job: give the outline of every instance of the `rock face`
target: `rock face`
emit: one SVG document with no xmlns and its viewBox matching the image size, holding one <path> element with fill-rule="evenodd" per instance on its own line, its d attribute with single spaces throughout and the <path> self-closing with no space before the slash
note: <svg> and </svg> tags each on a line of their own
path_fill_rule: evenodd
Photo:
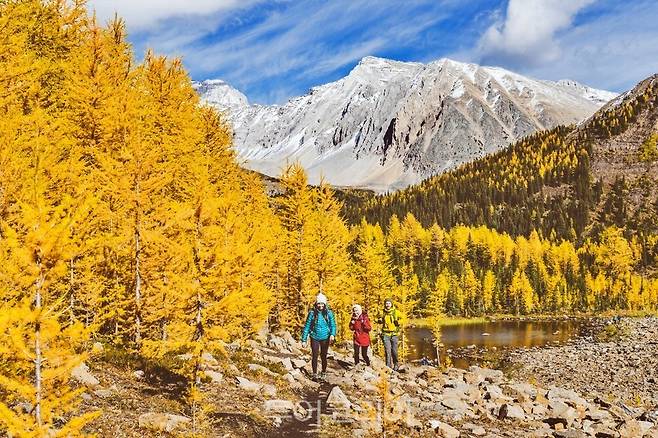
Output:
<svg viewBox="0 0 658 438">
<path fill-rule="evenodd" d="M 519 138 L 538 130 L 579 122 L 592 114 L 616 94 L 589 88 L 572 81 L 551 82 L 531 79 L 500 68 L 485 67 L 443 59 L 428 64 L 400 62 L 366 56 L 346 77 L 335 82 L 313 88 L 308 94 L 292 99 L 283 106 L 248 105 L 245 96 L 222 81 L 205 81 L 194 85 L 204 101 L 227 112 L 233 125 L 235 150 L 248 168 L 276 177 L 285 163 L 299 161 L 307 169 L 311 183 L 318 183 L 321 177 L 333 185 L 366 187 L 381 191 L 405 187 L 435 173 L 439 173 L 498 150 Z"/>
</svg>

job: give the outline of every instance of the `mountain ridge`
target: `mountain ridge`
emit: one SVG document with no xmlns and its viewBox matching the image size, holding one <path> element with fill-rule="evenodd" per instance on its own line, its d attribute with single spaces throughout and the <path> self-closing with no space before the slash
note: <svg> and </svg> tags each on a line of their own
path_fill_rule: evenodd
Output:
<svg viewBox="0 0 658 438">
<path fill-rule="evenodd" d="M 332 185 L 370 188 L 380 192 L 399 189 L 501 149 L 513 141 L 533 132 L 564 124 L 576 123 L 591 115 L 607 100 L 617 94 L 591 88 L 568 80 L 554 82 L 531 79 L 498 67 L 484 67 L 443 58 L 429 63 L 404 62 L 366 56 L 344 78 L 311 88 L 307 94 L 293 98 L 281 106 L 249 105 L 245 96 L 221 80 L 218 87 L 207 81 L 195 84 L 204 101 L 226 111 L 233 125 L 235 150 L 244 167 L 276 177 L 286 162 L 299 161 L 308 170 L 310 182 L 317 183 L 323 178 Z M 223 92 L 227 102 L 221 101 Z"/>
</svg>

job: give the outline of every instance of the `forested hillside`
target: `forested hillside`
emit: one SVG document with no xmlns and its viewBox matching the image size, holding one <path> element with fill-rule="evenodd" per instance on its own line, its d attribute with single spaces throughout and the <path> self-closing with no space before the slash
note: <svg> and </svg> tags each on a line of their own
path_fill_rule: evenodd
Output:
<svg viewBox="0 0 658 438">
<path fill-rule="evenodd" d="M 574 239 L 596 224 L 626 226 L 637 231 L 643 227 L 632 222 L 636 211 L 656 210 L 651 204 L 656 200 L 656 165 L 652 150 L 655 144 L 656 122 L 658 118 L 658 78 L 654 76 L 646 80 L 617 102 L 611 103 L 579 126 L 561 127 L 529 136 L 498 153 L 465 165 L 454 171 L 436 176 L 406 190 L 372 198 L 367 201 L 346 205 L 345 215 L 356 224 L 364 215 L 368 221 L 388 224 L 393 215 L 401 217 L 410 212 L 427 227 L 435 223 L 445 228 L 458 224 L 483 225 L 515 235 L 527 235 L 535 229 L 547 237 Z M 625 135 L 622 154 L 608 146 Z M 644 200 L 638 192 L 649 189 Z M 620 198 L 623 205 L 615 205 L 614 198 Z M 649 178 L 650 184 L 638 182 L 643 178 Z M 630 166 L 638 168 L 637 172 L 629 173 Z M 629 195 L 622 192 L 629 189 L 634 191 Z M 601 163 L 605 160 L 608 168 Z"/>
</svg>

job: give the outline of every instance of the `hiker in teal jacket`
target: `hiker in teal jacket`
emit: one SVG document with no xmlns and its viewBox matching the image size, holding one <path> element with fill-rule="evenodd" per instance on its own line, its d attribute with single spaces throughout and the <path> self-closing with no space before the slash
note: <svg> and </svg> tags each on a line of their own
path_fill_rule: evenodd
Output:
<svg viewBox="0 0 658 438">
<path fill-rule="evenodd" d="M 310 335 L 311 341 L 312 359 L 313 379 L 318 381 L 317 367 L 318 353 L 320 353 L 322 364 L 322 371 L 319 377 L 320 381 L 326 379 L 327 357 L 330 342 L 335 339 L 336 331 L 336 324 L 333 312 L 328 308 L 326 295 L 319 293 L 316 298 L 315 304 L 308 314 L 301 338 L 304 348 L 307 346 L 307 340 Z"/>
</svg>

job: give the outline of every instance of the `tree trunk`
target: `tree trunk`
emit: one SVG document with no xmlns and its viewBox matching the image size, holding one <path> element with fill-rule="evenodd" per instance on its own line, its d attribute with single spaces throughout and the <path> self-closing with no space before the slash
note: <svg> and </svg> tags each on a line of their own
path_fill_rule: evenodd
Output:
<svg viewBox="0 0 658 438">
<path fill-rule="evenodd" d="M 70 260 L 69 273 L 69 283 L 70 287 L 69 292 L 70 296 L 69 297 L 70 305 L 69 303 L 70 324 L 73 325 L 75 321 L 74 307 L 75 303 L 74 286 L 74 259 L 72 256 Z"/>
<path fill-rule="evenodd" d="M 40 260 L 38 260 L 37 265 L 39 269 L 39 276 L 36 283 L 35 300 L 35 308 L 38 313 L 37 319 L 35 325 L 35 406 L 34 410 L 35 414 L 35 418 L 38 426 L 41 427 L 42 423 L 41 412 L 42 388 L 42 377 L 41 372 L 43 357 L 42 359 L 41 342 L 41 330 L 40 323 L 41 319 L 42 297 L 42 288 L 45 280 Z"/>
<path fill-rule="evenodd" d="M 135 307 L 136 305 L 135 314 L 135 342 L 139 345 L 141 342 L 141 298 L 142 294 L 141 285 L 141 279 L 140 264 L 141 252 L 140 231 L 138 219 L 135 228 Z"/>
</svg>

